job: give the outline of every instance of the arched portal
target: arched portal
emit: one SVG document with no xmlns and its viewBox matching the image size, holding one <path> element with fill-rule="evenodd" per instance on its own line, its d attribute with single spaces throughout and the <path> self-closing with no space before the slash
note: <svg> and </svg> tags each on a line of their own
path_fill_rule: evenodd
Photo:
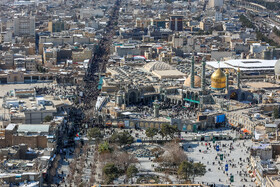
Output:
<svg viewBox="0 0 280 187">
<path fill-rule="evenodd" d="M 136 104 L 136 93 L 135 92 L 131 92 L 129 96 L 129 105 L 133 105 Z"/>
<path fill-rule="evenodd" d="M 230 95 L 230 99 L 237 100 L 238 100 L 238 96 L 236 92 L 232 92 Z"/>
<path fill-rule="evenodd" d="M 246 96 L 245 93 L 242 93 L 241 95 L 241 99 L 242 101 L 246 100 Z"/>
</svg>

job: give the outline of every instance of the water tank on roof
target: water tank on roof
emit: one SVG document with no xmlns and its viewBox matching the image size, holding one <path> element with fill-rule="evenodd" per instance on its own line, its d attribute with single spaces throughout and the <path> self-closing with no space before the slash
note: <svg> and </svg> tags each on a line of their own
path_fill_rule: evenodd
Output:
<svg viewBox="0 0 280 187">
<path fill-rule="evenodd" d="M 260 115 L 261 114 L 258 113 L 254 114 L 254 117 L 258 119 L 259 117 L 260 119 Z"/>
</svg>

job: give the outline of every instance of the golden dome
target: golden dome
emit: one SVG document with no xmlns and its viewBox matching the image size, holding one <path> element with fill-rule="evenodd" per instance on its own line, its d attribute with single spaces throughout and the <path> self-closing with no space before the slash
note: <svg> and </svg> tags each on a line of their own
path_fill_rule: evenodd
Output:
<svg viewBox="0 0 280 187">
<path fill-rule="evenodd" d="M 212 89 L 222 89 L 226 87 L 226 77 L 223 71 L 219 68 L 211 75 L 211 85 Z"/>
<path fill-rule="evenodd" d="M 194 77 L 194 87 L 201 87 L 201 80 L 200 76 L 196 75 Z M 191 75 L 187 76 L 189 77 L 184 81 L 184 86 L 190 87 L 191 85 Z"/>
</svg>

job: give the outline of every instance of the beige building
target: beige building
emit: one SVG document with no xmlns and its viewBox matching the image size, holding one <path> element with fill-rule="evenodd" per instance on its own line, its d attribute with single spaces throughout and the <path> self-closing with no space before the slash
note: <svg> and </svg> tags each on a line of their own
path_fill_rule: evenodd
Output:
<svg viewBox="0 0 280 187">
<path fill-rule="evenodd" d="M 172 57 L 176 55 L 172 52 L 162 51 L 159 55 L 159 61 L 170 63 L 172 62 Z"/>
<path fill-rule="evenodd" d="M 81 52 L 72 52 L 72 58 L 73 62 L 83 62 L 83 61 L 91 58 L 92 56 L 92 50 L 88 49 L 90 48 L 86 48 Z"/>
<path fill-rule="evenodd" d="M 18 71 L 10 71 L 7 76 L 7 83 L 24 83 L 24 72 Z"/>
<path fill-rule="evenodd" d="M 51 49 L 45 49 L 43 53 L 43 58 L 45 66 L 50 67 L 52 67 L 57 64 L 57 49 L 55 48 Z"/>
</svg>

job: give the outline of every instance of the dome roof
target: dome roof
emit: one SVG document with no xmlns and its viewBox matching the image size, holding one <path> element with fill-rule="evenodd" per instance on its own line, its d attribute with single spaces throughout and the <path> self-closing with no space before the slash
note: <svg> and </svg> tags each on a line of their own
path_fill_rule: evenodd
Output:
<svg viewBox="0 0 280 187">
<path fill-rule="evenodd" d="M 211 87 L 214 89 L 222 89 L 226 87 L 226 77 L 223 71 L 219 68 L 211 75 Z"/>
<path fill-rule="evenodd" d="M 200 76 L 196 75 L 194 77 L 194 87 L 201 87 L 201 80 Z M 191 85 L 191 75 L 187 76 L 189 77 L 184 81 L 184 86 L 190 87 Z"/>
<path fill-rule="evenodd" d="M 145 69 L 150 72 L 153 71 L 158 70 L 162 71 L 160 70 L 173 70 L 174 68 L 168 64 L 164 62 L 152 62 L 148 63 L 145 65 L 144 66 Z"/>
<path fill-rule="evenodd" d="M 280 75 L 280 60 L 279 60 L 275 63 L 274 70 L 276 75 Z"/>
</svg>

